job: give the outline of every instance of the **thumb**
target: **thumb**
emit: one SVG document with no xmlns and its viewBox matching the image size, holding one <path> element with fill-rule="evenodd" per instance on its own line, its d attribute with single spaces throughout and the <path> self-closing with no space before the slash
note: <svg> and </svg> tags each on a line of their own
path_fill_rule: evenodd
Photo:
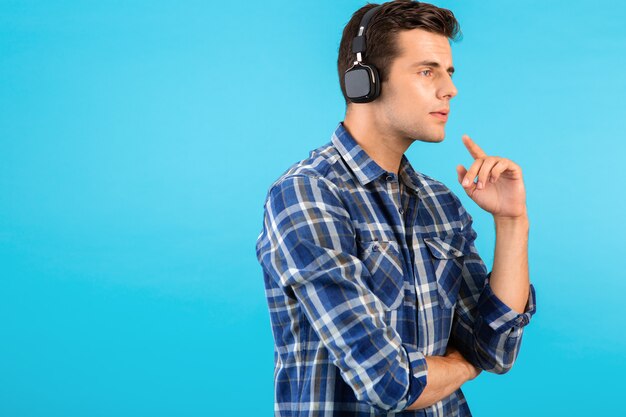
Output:
<svg viewBox="0 0 626 417">
<path fill-rule="evenodd" d="M 456 166 L 457 176 L 459 184 L 462 184 L 462 181 L 467 172 L 467 171 L 463 165 L 458 165 Z"/>
</svg>

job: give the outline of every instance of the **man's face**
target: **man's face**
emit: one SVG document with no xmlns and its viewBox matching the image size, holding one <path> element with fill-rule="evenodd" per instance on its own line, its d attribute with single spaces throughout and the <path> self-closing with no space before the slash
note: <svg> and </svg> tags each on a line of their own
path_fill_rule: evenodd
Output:
<svg viewBox="0 0 626 417">
<path fill-rule="evenodd" d="M 383 85 L 379 99 L 374 101 L 379 108 L 377 112 L 382 117 L 379 121 L 387 128 L 404 139 L 411 141 L 418 140 L 430 142 L 439 142 L 444 139 L 446 118 L 433 112 L 450 110 L 450 100 L 458 93 L 451 79 L 451 74 L 454 70 L 452 64 L 451 49 L 448 39 L 443 35 L 436 34 L 420 29 L 403 30 L 396 35 L 400 54 L 393 62 L 390 69 L 389 78 Z"/>
</svg>

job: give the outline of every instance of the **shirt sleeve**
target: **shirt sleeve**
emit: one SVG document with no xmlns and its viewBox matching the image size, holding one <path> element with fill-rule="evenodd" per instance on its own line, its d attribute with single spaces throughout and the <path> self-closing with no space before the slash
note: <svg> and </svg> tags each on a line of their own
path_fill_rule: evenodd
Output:
<svg viewBox="0 0 626 417">
<path fill-rule="evenodd" d="M 517 313 L 496 296 L 490 285 L 491 272 L 487 273 L 487 268 L 478 253 L 474 242 L 478 233 L 472 228 L 473 218 L 458 201 L 463 234 L 467 242 L 468 251 L 465 255 L 458 300 L 455 310 L 450 339 L 452 343 L 474 366 L 492 373 L 503 374 L 511 369 L 519 352 L 524 328 L 529 322 L 536 310 L 535 299 L 535 287 L 530 283 L 528 299 L 523 313 Z"/>
<path fill-rule="evenodd" d="M 358 400 L 366 402 L 379 411 L 396 412 L 404 410 L 419 397 L 427 384 L 427 365 L 424 355 L 412 346 L 404 344 L 396 330 L 385 323 L 383 302 L 364 283 L 369 273 L 363 262 L 357 257 L 355 234 L 349 215 L 341 201 L 336 186 L 324 178 L 305 175 L 293 175 L 285 178 L 270 189 L 265 209 L 266 242 L 259 252 L 260 263 L 284 289 L 293 292 L 310 324 L 328 351 L 333 364 L 339 368 L 341 376 L 354 392 Z"/>
</svg>

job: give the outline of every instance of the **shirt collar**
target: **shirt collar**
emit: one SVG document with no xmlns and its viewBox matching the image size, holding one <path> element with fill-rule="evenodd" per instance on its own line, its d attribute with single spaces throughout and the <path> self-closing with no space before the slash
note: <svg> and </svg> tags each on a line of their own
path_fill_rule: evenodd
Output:
<svg viewBox="0 0 626 417">
<path fill-rule="evenodd" d="M 331 141 L 342 157 L 354 173 L 361 184 L 365 185 L 383 175 L 389 173 L 377 164 L 364 150 L 356 141 L 343 125 L 343 122 L 339 122 L 332 136 Z M 419 193 L 424 184 L 424 180 L 420 176 L 412 167 L 407 157 L 403 154 L 401 160 L 399 171 L 399 176 L 402 182 L 417 193 Z"/>
</svg>

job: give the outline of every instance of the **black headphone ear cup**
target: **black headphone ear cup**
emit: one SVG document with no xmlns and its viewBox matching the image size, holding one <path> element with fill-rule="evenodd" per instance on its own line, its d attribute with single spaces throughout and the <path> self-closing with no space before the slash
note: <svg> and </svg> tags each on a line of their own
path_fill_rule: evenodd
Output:
<svg viewBox="0 0 626 417">
<path fill-rule="evenodd" d="M 364 64 L 360 64 L 346 71 L 344 75 L 344 83 L 347 96 L 352 102 L 359 103 L 365 103 L 373 101 L 380 93 L 380 81 L 377 69 L 373 66 Z"/>
<path fill-rule="evenodd" d="M 362 102 L 363 98 L 367 97 L 372 94 L 370 76 L 371 78 L 370 71 L 364 66 L 358 65 L 346 71 L 344 75 L 344 81 L 347 97 L 354 102 Z"/>
</svg>

